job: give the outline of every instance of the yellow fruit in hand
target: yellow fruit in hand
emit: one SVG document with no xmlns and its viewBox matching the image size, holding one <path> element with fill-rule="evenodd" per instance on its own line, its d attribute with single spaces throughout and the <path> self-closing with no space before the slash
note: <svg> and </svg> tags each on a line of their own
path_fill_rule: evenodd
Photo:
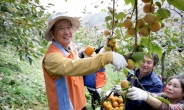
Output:
<svg viewBox="0 0 184 110">
<path fill-rule="evenodd" d="M 135 68 L 135 63 L 132 59 L 128 59 L 127 63 L 128 65 L 127 64 L 126 68 L 131 69 L 131 70 Z"/>
<path fill-rule="evenodd" d="M 89 46 L 86 47 L 84 52 L 85 52 L 86 55 L 91 56 L 95 50 L 95 48 L 94 47 L 89 45 Z"/>
<path fill-rule="evenodd" d="M 152 4 L 151 6 L 151 3 L 146 3 L 143 8 L 143 11 L 146 13 L 152 12 L 153 13 L 155 9 L 154 5 Z"/>
<path fill-rule="evenodd" d="M 122 80 L 121 83 L 121 88 L 128 88 L 129 86 L 129 82 L 126 80 Z"/>
</svg>

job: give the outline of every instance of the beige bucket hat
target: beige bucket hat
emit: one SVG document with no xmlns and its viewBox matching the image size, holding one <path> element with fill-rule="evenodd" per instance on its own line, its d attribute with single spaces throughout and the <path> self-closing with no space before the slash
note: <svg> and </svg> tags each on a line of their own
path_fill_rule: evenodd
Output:
<svg viewBox="0 0 184 110">
<path fill-rule="evenodd" d="M 61 19 L 66 19 L 70 20 L 70 21 L 72 25 L 72 29 L 73 33 L 77 31 L 80 25 L 80 21 L 77 19 L 73 17 L 69 16 L 68 16 L 64 13 L 60 12 L 56 12 L 52 14 L 51 15 L 48 21 L 48 27 L 45 33 L 45 38 L 47 41 L 51 41 L 53 38 L 51 34 L 50 35 L 50 30 L 57 21 Z"/>
</svg>

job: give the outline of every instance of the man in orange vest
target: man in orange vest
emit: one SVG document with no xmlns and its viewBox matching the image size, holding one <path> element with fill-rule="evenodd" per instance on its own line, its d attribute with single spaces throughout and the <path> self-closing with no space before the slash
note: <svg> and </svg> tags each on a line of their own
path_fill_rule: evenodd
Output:
<svg viewBox="0 0 184 110">
<path fill-rule="evenodd" d="M 49 109 L 52 110 L 85 110 L 86 103 L 84 85 L 83 79 L 83 75 L 89 74 L 95 72 L 101 68 L 103 68 L 105 65 L 110 63 L 114 65 L 115 69 L 120 70 L 124 68 L 127 64 L 125 58 L 121 55 L 117 53 L 113 52 L 107 52 L 96 55 L 93 57 L 83 59 L 79 59 L 77 51 L 74 46 L 70 45 L 72 41 L 73 33 L 77 31 L 80 25 L 80 24 L 79 20 L 73 17 L 68 16 L 64 13 L 58 12 L 56 12 L 51 15 L 48 23 L 48 27 L 45 34 L 45 38 L 47 41 L 51 41 L 51 43 L 47 51 L 44 56 L 43 60 L 42 65 L 46 87 L 46 91 L 48 100 Z"/>
</svg>

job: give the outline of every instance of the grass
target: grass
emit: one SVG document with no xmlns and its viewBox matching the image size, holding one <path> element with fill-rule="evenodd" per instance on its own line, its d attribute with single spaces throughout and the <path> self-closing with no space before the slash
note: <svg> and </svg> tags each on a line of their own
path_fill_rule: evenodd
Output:
<svg viewBox="0 0 184 110">
<path fill-rule="evenodd" d="M 18 56 L 13 54 L 15 53 L 11 51 L 0 46 L 1 47 L 0 54 L 0 106 L 0 110 L 48 110 L 47 99 L 45 89 L 44 77 L 43 76 L 41 64 L 42 58 L 35 60 L 31 66 L 28 62 L 20 61 Z M 120 80 L 126 77 L 120 72 L 113 71 L 112 65 L 107 65 L 106 67 L 107 79 L 107 84 L 101 89 L 103 90 L 102 95 L 108 90 L 111 90 L 116 83 Z M 90 96 L 86 89 L 87 108 L 90 110 L 91 109 L 90 104 Z"/>
<path fill-rule="evenodd" d="M 3 47 L 1 47 L 0 54 L 0 88 L 1 86 L 0 93 L 0 109 L 5 110 L 12 110 L 16 109 L 27 110 L 27 109 L 34 110 L 47 110 L 47 101 L 44 82 L 43 75 L 41 67 L 41 60 L 35 60 L 31 66 L 28 62 L 20 61 L 18 56 L 14 55 L 11 51 L 7 49 L 3 49 Z"/>
</svg>

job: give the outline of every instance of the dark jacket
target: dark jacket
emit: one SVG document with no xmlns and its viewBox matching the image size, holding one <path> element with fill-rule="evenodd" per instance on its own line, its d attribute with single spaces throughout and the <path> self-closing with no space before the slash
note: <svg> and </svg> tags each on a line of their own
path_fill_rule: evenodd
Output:
<svg viewBox="0 0 184 110">
<path fill-rule="evenodd" d="M 141 85 L 131 76 L 133 76 L 130 72 L 127 78 L 127 80 L 131 82 L 132 84 L 133 82 L 133 86 L 134 86 L 147 91 L 151 93 L 158 93 L 162 92 L 163 85 L 161 81 L 157 75 L 153 72 L 153 69 L 152 72 L 149 74 L 143 77 L 141 78 L 143 79 L 139 79 L 139 81 L 141 84 Z M 131 101 L 133 100 L 127 99 L 126 110 L 152 110 L 154 109 L 145 102 L 140 100 Z M 136 69 L 136 77 L 139 78 L 140 72 L 139 68 L 137 71 Z M 144 88 L 144 89 L 140 86 L 142 85 Z"/>
</svg>

